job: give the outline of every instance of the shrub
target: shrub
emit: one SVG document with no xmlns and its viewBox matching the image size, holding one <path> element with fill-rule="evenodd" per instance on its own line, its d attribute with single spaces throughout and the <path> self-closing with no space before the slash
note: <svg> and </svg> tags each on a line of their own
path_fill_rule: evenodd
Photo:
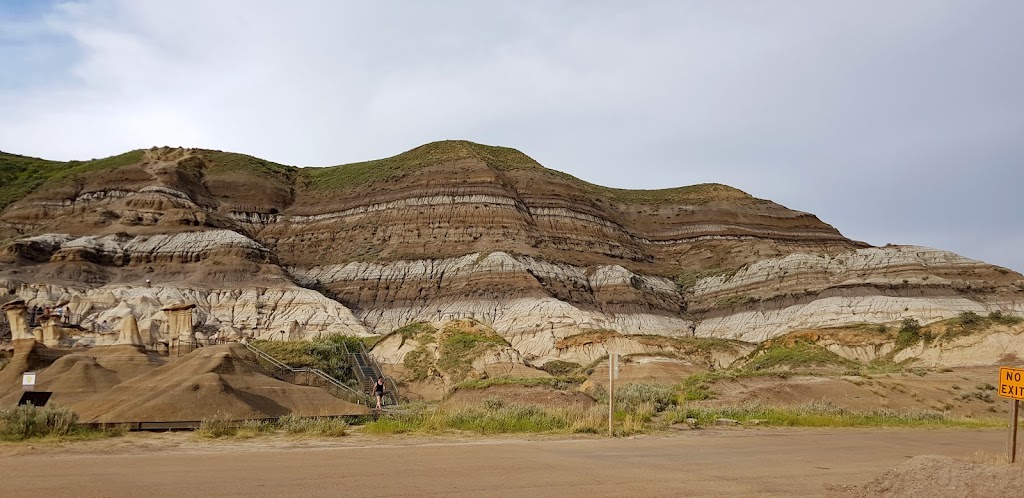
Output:
<svg viewBox="0 0 1024 498">
<path fill-rule="evenodd" d="M 1010 315 L 1003 314 L 1002 312 L 997 310 L 990 313 L 988 316 L 989 319 L 996 323 L 1006 325 L 1015 325 L 1020 323 L 1024 321 L 1021 317 Z"/>
<path fill-rule="evenodd" d="M 240 423 L 234 435 L 239 438 L 250 438 L 265 433 L 273 432 L 276 428 L 274 422 L 261 420 L 247 420 Z"/>
<path fill-rule="evenodd" d="M 904 349 L 914 345 L 922 340 L 921 329 L 921 324 L 915 319 L 911 318 L 907 318 L 902 320 L 901 326 L 897 335 L 896 342 L 897 349 Z"/>
<path fill-rule="evenodd" d="M 670 388 L 651 384 L 631 383 L 615 388 L 615 399 L 616 403 L 628 410 L 635 410 L 649 404 L 657 412 L 663 411 L 671 405 L 675 404 L 675 391 Z"/>
<path fill-rule="evenodd" d="M 200 427 L 196 430 L 196 434 L 202 437 L 209 438 L 217 438 L 233 436 L 237 434 L 238 430 L 230 421 L 223 419 L 210 419 L 202 421 Z"/>
<path fill-rule="evenodd" d="M 76 428 L 78 418 L 77 414 L 69 409 L 60 407 L 48 407 L 40 408 L 30 405 L 22 405 L 10 410 L 0 411 L 0 438 L 12 440 L 22 440 L 34 437 L 47 436 L 65 436 L 71 434 Z"/>
<path fill-rule="evenodd" d="M 958 320 L 961 325 L 967 327 L 983 324 L 984 321 L 982 317 L 971 311 L 967 311 L 959 314 L 958 316 Z"/>
<path fill-rule="evenodd" d="M 333 437 L 338 437 L 345 436 L 347 432 L 348 424 L 343 420 L 335 418 L 317 417 L 301 417 L 293 415 L 286 415 L 278 420 L 277 425 L 287 433 L 294 435 L 307 435 Z"/>
</svg>

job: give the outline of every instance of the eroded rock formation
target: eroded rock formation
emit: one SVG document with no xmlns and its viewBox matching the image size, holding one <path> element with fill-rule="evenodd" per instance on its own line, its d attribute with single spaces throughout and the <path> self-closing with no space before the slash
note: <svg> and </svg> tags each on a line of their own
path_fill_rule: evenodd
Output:
<svg viewBox="0 0 1024 498">
<path fill-rule="evenodd" d="M 3 166 L 39 172 L 46 186 L 0 199 L 0 241 L 0 292 L 37 306 L 67 300 L 74 316 L 93 324 L 118 325 L 125 316 L 136 315 L 142 339 L 163 340 L 169 319 L 159 310 L 173 303 L 195 304 L 195 330 L 205 337 L 310 337 L 319 334 L 382 334 L 416 321 L 443 322 L 471 317 L 492 327 L 524 358 L 557 358 L 559 340 L 596 330 L 676 337 L 717 337 L 756 342 L 799 329 L 859 323 L 888 323 L 911 317 L 926 323 L 967 311 L 1024 314 L 1024 278 L 1018 273 L 934 249 L 905 246 L 872 247 L 846 238 L 814 216 L 716 184 L 650 191 L 619 190 L 593 185 L 542 166 L 516 150 L 456 141 L 429 144 L 388 159 L 328 168 L 294 168 L 243 155 L 204 150 L 157 148 L 87 163 L 56 163 L 0 153 Z"/>
</svg>

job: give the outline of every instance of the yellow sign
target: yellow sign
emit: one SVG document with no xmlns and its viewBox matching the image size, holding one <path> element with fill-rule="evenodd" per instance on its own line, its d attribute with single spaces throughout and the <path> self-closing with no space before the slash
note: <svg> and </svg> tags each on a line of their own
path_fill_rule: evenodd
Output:
<svg viewBox="0 0 1024 498">
<path fill-rule="evenodd" d="M 999 388 L 998 392 L 1001 397 L 1024 400 L 1024 369 L 1011 368 L 1007 367 L 1000 367 L 999 374 Z"/>
</svg>

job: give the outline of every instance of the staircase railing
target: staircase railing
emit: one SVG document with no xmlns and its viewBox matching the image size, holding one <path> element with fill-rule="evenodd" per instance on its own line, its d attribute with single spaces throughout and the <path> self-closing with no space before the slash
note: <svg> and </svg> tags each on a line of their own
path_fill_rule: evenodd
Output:
<svg viewBox="0 0 1024 498">
<path fill-rule="evenodd" d="M 366 394 L 372 396 L 374 385 L 379 377 L 384 378 L 385 390 L 385 399 L 392 404 L 398 404 L 399 398 L 397 385 L 391 377 L 385 376 L 382 370 L 375 360 L 369 354 L 364 345 L 360 344 L 358 349 L 354 351 L 349 349 L 347 345 L 344 347 L 350 367 L 358 383 L 362 387 Z"/>
<path fill-rule="evenodd" d="M 342 382 L 319 369 L 310 367 L 293 367 L 288 365 L 262 350 L 248 343 L 243 343 L 249 351 L 253 352 L 259 359 L 264 361 L 280 372 L 286 377 L 291 377 L 289 382 L 323 388 L 335 396 L 354 403 L 372 406 L 370 397 L 353 389 Z M 300 374 L 305 374 L 305 383 L 298 382 Z"/>
</svg>

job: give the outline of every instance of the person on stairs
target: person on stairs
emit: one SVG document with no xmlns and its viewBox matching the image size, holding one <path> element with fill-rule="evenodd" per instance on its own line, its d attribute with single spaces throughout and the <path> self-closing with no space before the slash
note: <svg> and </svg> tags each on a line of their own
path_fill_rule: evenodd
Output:
<svg viewBox="0 0 1024 498">
<path fill-rule="evenodd" d="M 374 394 L 376 398 L 377 403 L 376 407 L 377 411 L 382 409 L 383 399 L 385 391 L 384 381 L 383 377 L 378 377 L 377 381 L 374 386 Z"/>
</svg>

